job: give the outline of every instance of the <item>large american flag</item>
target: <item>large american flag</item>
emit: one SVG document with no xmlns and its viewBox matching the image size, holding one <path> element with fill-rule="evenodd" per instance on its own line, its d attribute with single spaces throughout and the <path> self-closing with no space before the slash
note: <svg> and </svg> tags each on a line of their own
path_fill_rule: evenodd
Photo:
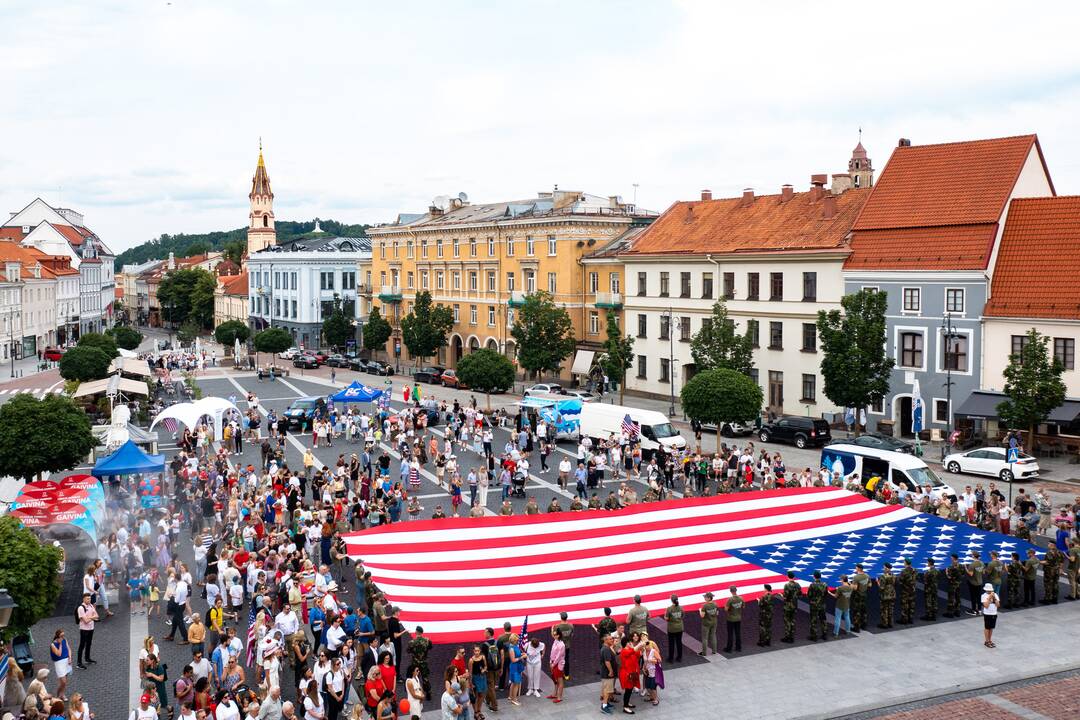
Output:
<svg viewBox="0 0 1080 720">
<path fill-rule="evenodd" d="M 974 549 L 987 561 L 991 550 L 998 550 L 1005 560 L 1014 549 L 1024 557 L 1029 544 L 1013 537 L 984 531 L 896 505 L 883 505 L 846 490 L 831 488 L 793 488 L 643 504 L 612 512 L 602 510 L 526 516 L 443 519 L 385 525 L 345 536 L 350 556 L 360 561 L 393 604 L 401 608 L 402 623 L 421 625 L 434 642 L 464 642 L 481 637 L 484 627 L 498 627 L 506 620 L 517 626 L 526 618 L 533 631 L 559 623 L 559 611 L 567 611 L 570 623 L 593 623 L 603 617 L 603 607 L 611 607 L 616 617 L 626 614 L 636 593 L 652 611 L 664 609 L 673 591 L 690 612 L 704 604 L 704 592 L 720 593 L 734 584 L 747 601 L 761 595 L 765 583 L 784 583 L 789 569 L 805 587 L 817 569 L 831 587 L 858 562 L 874 577 L 888 561 L 898 570 L 907 556 L 920 571 L 931 556 L 943 568 L 955 551 L 964 563 Z"/>
</svg>

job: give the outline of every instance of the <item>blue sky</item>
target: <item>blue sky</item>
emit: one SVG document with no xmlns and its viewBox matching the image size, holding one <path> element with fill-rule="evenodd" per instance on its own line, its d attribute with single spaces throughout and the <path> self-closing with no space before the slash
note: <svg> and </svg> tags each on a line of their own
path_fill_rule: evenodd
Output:
<svg viewBox="0 0 1080 720">
<path fill-rule="evenodd" d="M 36 196 L 84 211 L 88 224 L 118 250 L 167 232 L 195 232 L 244 226 L 250 180 L 262 135 L 279 219 L 329 217 L 350 222 L 383 222 L 400 212 L 422 210 L 434 196 L 465 191 L 475 202 L 523 197 L 554 186 L 631 199 L 657 210 L 709 187 L 718 198 L 752 186 L 763 195 L 789 182 L 802 190 L 813 173 L 843 170 L 862 126 L 864 142 L 880 172 L 899 136 L 925 143 L 1038 132 L 1059 193 L 1080 192 L 1080 140 L 1073 129 L 1080 112 L 1080 47 L 1072 40 L 1080 9 L 1066 4 L 1034 14 L 1004 3 L 958 4 L 635 2 L 203 2 L 163 0 L 36 3 L 4 0 L 0 2 L 5 102 L 0 124 L 0 210 L 16 211 Z"/>
</svg>

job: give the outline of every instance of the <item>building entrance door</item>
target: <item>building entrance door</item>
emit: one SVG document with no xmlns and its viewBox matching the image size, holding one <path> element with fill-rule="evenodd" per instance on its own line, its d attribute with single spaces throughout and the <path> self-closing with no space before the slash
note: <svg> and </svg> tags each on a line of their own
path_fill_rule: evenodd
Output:
<svg viewBox="0 0 1080 720">
<path fill-rule="evenodd" d="M 783 414 L 783 405 L 784 401 L 783 386 L 783 373 L 780 371 L 769 371 L 768 399 L 769 407 L 769 411 L 774 415 L 778 416 Z"/>
</svg>

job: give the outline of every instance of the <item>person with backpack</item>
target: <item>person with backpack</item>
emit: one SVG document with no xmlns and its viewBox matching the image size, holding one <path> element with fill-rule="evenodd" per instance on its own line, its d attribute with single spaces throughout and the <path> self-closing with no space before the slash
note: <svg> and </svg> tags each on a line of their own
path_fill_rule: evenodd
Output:
<svg viewBox="0 0 1080 720">
<path fill-rule="evenodd" d="M 502 649 L 495 638 L 493 628 L 485 628 L 484 652 L 487 658 L 487 680 L 485 697 L 488 707 L 494 712 L 498 712 L 498 702 L 496 692 L 502 669 Z"/>
</svg>

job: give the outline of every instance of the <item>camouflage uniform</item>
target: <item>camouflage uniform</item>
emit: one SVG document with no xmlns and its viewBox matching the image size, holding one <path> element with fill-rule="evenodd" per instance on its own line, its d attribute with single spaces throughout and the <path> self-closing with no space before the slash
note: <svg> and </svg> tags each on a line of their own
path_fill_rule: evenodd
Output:
<svg viewBox="0 0 1080 720">
<path fill-rule="evenodd" d="M 1044 598 L 1042 604 L 1058 603 L 1059 575 L 1064 556 L 1055 544 L 1051 544 L 1046 551 L 1043 561 Z"/>
<path fill-rule="evenodd" d="M 766 590 L 764 594 L 758 599 L 759 639 L 757 644 L 760 646 L 769 646 L 771 643 L 771 637 L 773 622 L 773 603 L 776 596 L 771 590 Z"/>
<path fill-rule="evenodd" d="M 935 566 L 928 566 L 923 574 L 924 592 L 925 614 L 921 619 L 929 621 L 935 621 L 937 617 L 938 607 L 939 571 Z"/>
<path fill-rule="evenodd" d="M 428 654 L 432 647 L 432 643 L 426 636 L 418 635 L 411 639 L 407 646 L 413 665 L 420 669 L 422 683 L 426 695 L 430 697 L 430 684 L 429 680 L 430 672 L 428 665 Z"/>
<path fill-rule="evenodd" d="M 917 576 L 914 570 L 910 563 L 906 563 L 901 571 L 898 578 L 898 582 L 900 590 L 900 614 L 899 623 L 904 625 L 913 623 L 915 608 Z"/>
<path fill-rule="evenodd" d="M 1018 519 L 1016 528 L 1014 534 L 1017 538 L 1031 542 L 1031 534 L 1026 524 L 1022 520 Z"/>
<path fill-rule="evenodd" d="M 705 655 L 710 653 L 714 654 L 718 652 L 717 633 L 717 627 L 719 610 L 715 602 L 711 598 L 701 607 L 702 637 L 702 641 L 703 649 L 700 654 Z"/>
<path fill-rule="evenodd" d="M 892 628 L 893 624 L 893 616 L 896 594 L 896 588 L 895 584 L 896 578 L 892 573 L 890 569 L 885 569 L 882 574 L 877 580 L 879 586 L 880 606 L 880 621 L 878 624 L 878 628 Z"/>
<path fill-rule="evenodd" d="M 824 640 L 826 635 L 825 629 L 826 623 L 826 608 L 827 586 L 819 579 L 815 579 L 808 588 L 807 597 L 810 608 L 810 629 L 809 640 L 817 641 L 819 634 Z"/>
<path fill-rule="evenodd" d="M 784 585 L 783 596 L 784 634 L 782 641 L 790 643 L 794 641 L 795 624 L 795 618 L 797 610 L 797 604 L 802 591 L 800 586 L 793 578 Z"/>
<path fill-rule="evenodd" d="M 1080 575 L 1080 544 L 1075 539 L 1070 546 L 1067 557 L 1068 559 L 1068 567 L 1067 571 L 1070 588 L 1070 594 L 1067 599 L 1074 600 L 1078 599 L 1078 575 Z"/>
<path fill-rule="evenodd" d="M 1008 608 L 1013 609 L 1019 608 L 1022 603 L 1022 592 L 1023 566 L 1017 557 L 1006 565 L 1006 584 Z"/>
<path fill-rule="evenodd" d="M 965 578 L 965 571 L 955 558 L 952 563 L 945 571 L 947 582 L 947 589 L 948 595 L 945 617 L 955 617 L 960 614 L 961 598 L 961 591 L 962 583 Z"/>
<path fill-rule="evenodd" d="M 866 572 L 858 571 L 853 576 L 851 582 L 855 589 L 852 598 L 852 620 L 853 630 L 857 632 L 867 627 L 867 602 L 870 579 Z"/>
</svg>

